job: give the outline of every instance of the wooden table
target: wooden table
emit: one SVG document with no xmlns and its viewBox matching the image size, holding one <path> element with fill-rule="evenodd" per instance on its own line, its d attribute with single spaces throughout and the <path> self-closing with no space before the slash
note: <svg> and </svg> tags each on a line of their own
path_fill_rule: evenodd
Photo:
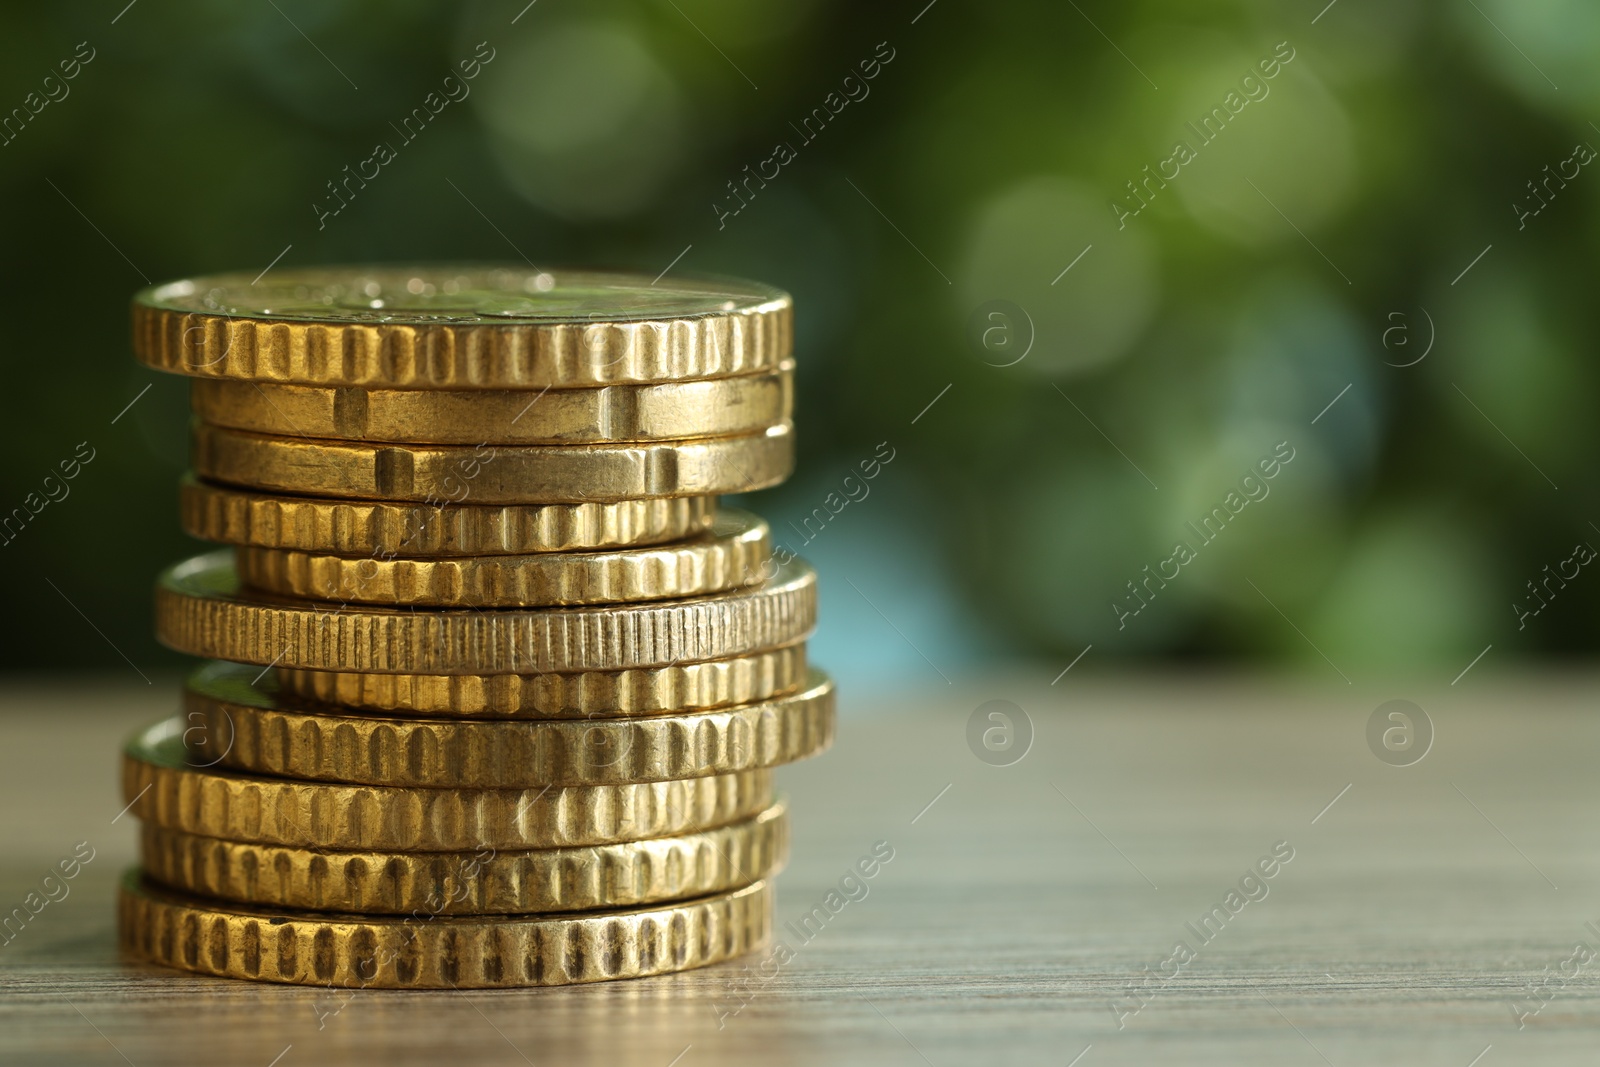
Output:
<svg viewBox="0 0 1600 1067">
<path fill-rule="evenodd" d="M 342 1005 L 326 991 L 204 979 L 119 961 L 113 941 L 113 880 L 133 858 L 133 817 L 119 818 L 116 751 L 124 733 L 175 708 L 176 682 L 10 684 L 0 692 L 0 818 L 4 824 L 0 906 L 8 912 L 81 840 L 96 851 L 63 900 L 51 904 L 0 953 L 0 1063 L 278 1065 L 361 1062 L 700 1065 L 720 1063 L 825 1064 L 1399 1064 L 1453 1067 L 1596 1062 L 1600 1008 L 1594 983 L 1600 952 L 1600 787 L 1592 766 L 1600 741 L 1590 676 L 1494 676 L 1481 665 L 1461 682 L 1388 687 L 1230 676 L 1092 677 L 1080 667 L 1051 687 L 1054 668 L 896 693 L 872 693 L 844 678 L 843 724 L 833 753 L 783 774 L 795 821 L 793 862 L 780 883 L 779 922 L 799 920 L 876 841 L 895 850 L 862 899 L 844 905 L 774 978 L 729 965 L 681 976 L 564 989 L 460 994 L 357 992 Z M 1413 767 L 1387 766 L 1367 749 L 1367 717 L 1395 696 L 1417 701 L 1438 730 L 1431 752 Z M 1029 712 L 1037 734 L 1027 757 L 1007 768 L 981 763 L 965 740 L 968 714 L 989 699 L 1011 699 Z M 1228 913 L 1226 894 L 1279 841 L 1294 854 L 1269 880 L 1244 883 L 1258 899 Z M 1222 903 L 1209 943 L 1189 929 Z M 1182 939 L 1194 954 L 1179 966 L 1172 949 Z"/>
</svg>

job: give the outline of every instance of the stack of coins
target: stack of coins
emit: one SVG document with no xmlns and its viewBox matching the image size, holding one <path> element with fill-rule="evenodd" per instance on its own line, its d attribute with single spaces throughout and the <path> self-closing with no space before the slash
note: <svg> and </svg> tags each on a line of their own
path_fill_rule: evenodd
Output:
<svg viewBox="0 0 1600 1067">
<path fill-rule="evenodd" d="M 193 536 L 233 547 L 174 566 L 156 587 L 157 636 L 172 648 L 208 659 L 187 682 L 181 713 L 135 736 L 125 752 L 124 796 L 142 822 L 142 867 L 125 876 L 120 903 L 120 941 L 131 955 L 199 973 L 341 987 L 459 988 L 558 984 L 667 973 L 723 961 L 761 946 L 771 937 L 773 878 L 787 857 L 787 814 L 772 792 L 772 767 L 823 751 L 834 735 L 834 685 L 805 661 L 816 608 L 814 574 L 799 559 L 776 559 L 760 518 L 718 505 L 716 497 L 777 484 L 792 470 L 792 306 L 787 294 L 751 283 L 490 267 L 336 269 L 185 280 L 141 292 L 133 304 L 134 352 L 144 364 L 193 377 L 193 470 L 181 484 L 182 525 Z"/>
</svg>

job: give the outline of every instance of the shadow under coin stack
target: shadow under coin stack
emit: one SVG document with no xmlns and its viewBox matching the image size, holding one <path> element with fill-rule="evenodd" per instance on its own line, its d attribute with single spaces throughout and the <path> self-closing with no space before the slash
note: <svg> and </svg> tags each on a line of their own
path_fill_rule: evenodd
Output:
<svg viewBox="0 0 1600 1067">
<path fill-rule="evenodd" d="M 185 280 L 143 291 L 133 303 L 134 352 L 148 366 L 192 376 L 194 471 L 181 484 L 182 525 L 194 536 L 235 547 L 181 563 L 161 577 L 156 594 L 157 636 L 172 648 L 209 659 L 188 681 L 181 713 L 135 736 L 125 752 L 124 796 L 142 822 L 143 866 L 125 876 L 119 907 L 120 940 L 130 955 L 198 973 L 340 987 L 459 988 L 564 984 L 672 972 L 732 959 L 771 937 L 774 877 L 787 855 L 787 814 L 772 792 L 772 767 L 823 751 L 834 736 L 833 683 L 805 663 L 816 610 L 815 575 L 799 559 L 775 560 L 764 521 L 717 505 L 717 496 L 775 485 L 792 471 L 792 310 L 787 294 L 747 282 L 481 267 L 335 269 Z"/>
</svg>

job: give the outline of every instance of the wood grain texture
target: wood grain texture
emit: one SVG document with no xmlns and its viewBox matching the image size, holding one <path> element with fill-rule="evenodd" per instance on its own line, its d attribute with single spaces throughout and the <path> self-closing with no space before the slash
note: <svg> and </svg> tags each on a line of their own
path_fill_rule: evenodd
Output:
<svg viewBox="0 0 1600 1067">
<path fill-rule="evenodd" d="M 1483 662 L 1452 688 L 1454 672 L 1407 687 L 1234 678 L 1096 679 L 1080 666 L 1051 687 L 1060 665 L 988 680 L 875 693 L 843 676 L 840 739 L 828 756 L 780 772 L 793 820 L 792 864 L 778 882 L 777 925 L 794 958 L 762 969 L 764 955 L 686 975 L 568 989 L 469 993 L 337 993 L 204 979 L 117 960 L 112 887 L 136 840 L 117 794 L 117 747 L 125 732 L 174 708 L 178 679 L 124 685 L 9 685 L 0 691 L 0 915 L 21 902 L 83 840 L 96 857 L 0 951 L 0 1062 L 38 1064 L 236 1064 L 439 1063 L 634 1064 L 656 1067 L 734 1063 L 918 1065 L 1099 1064 L 1397 1064 L 1454 1067 L 1593 1062 L 1600 1025 L 1599 960 L 1536 996 L 1527 989 L 1573 957 L 1576 943 L 1600 944 L 1600 796 L 1593 763 L 1600 739 L 1591 677 L 1538 675 L 1496 678 Z M 1438 729 L 1431 753 L 1414 767 L 1388 767 L 1367 750 L 1365 723 L 1378 704 L 1399 696 L 1420 704 Z M 1036 732 L 1029 755 L 1010 768 L 985 765 L 966 747 L 967 716 L 988 699 L 1012 699 L 1030 714 Z M 1205 944 L 1191 932 L 1278 841 L 1295 853 Z M 1179 939 L 1195 951 L 1174 978 L 1152 985 L 1142 1009 L 1119 1020 L 1110 1005 L 1170 958 Z M 848 880 L 840 888 L 881 840 L 894 858 Z"/>
</svg>

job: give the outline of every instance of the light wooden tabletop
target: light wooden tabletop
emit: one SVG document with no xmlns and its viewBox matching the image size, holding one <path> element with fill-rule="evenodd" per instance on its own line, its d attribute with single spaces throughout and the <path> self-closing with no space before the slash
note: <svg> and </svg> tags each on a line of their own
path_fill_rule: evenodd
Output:
<svg viewBox="0 0 1600 1067">
<path fill-rule="evenodd" d="M 85 840 L 95 857 L 0 953 L 0 1062 L 7 1064 L 189 1064 L 297 1067 L 318 1063 L 705 1064 L 1191 1064 L 1474 1065 L 1594 1063 L 1600 1030 L 1600 775 L 1600 721 L 1592 676 L 1470 674 L 1461 682 L 1402 687 L 1224 676 L 1099 677 L 1042 670 L 913 691 L 872 694 L 842 678 L 843 720 L 834 752 L 782 774 L 794 821 L 793 861 L 780 882 L 779 923 L 798 922 L 877 841 L 895 856 L 807 942 L 780 930 L 796 956 L 773 974 L 734 964 L 680 976 L 564 989 L 440 994 L 326 991 L 204 979 L 119 961 L 113 939 L 113 885 L 133 856 L 134 819 L 118 816 L 117 749 L 124 733 L 175 708 L 176 681 L 9 685 L 0 690 L 0 912 L 9 912 Z M 1384 764 L 1368 748 L 1368 716 L 1389 698 L 1408 698 L 1426 711 L 1437 733 L 1427 757 L 1408 767 Z M 967 745 L 972 710 L 999 698 L 1026 709 L 1036 733 L 1028 755 L 1009 767 L 986 765 Z M 1276 847 L 1281 858 L 1268 878 L 1245 876 Z"/>
</svg>

